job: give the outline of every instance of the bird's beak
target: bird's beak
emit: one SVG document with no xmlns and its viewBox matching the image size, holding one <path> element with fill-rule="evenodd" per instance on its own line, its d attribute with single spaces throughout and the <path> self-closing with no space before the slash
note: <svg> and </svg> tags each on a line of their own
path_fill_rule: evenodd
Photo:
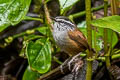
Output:
<svg viewBox="0 0 120 80">
<path fill-rule="evenodd" d="M 53 17 L 49 17 L 54 21 L 55 21 L 57 20 Z"/>
</svg>

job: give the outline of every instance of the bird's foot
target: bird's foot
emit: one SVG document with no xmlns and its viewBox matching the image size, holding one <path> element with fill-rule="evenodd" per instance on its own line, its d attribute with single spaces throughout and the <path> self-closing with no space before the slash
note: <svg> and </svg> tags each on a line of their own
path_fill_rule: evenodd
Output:
<svg viewBox="0 0 120 80">
<path fill-rule="evenodd" d="M 71 65 L 73 65 L 75 63 L 77 63 L 75 62 L 79 60 L 78 56 L 79 58 L 80 54 L 80 53 L 76 55 L 72 57 L 72 58 L 68 63 L 69 70 L 71 70 Z M 81 59 L 81 58 L 80 57 L 80 59 Z"/>
<path fill-rule="evenodd" d="M 79 70 L 79 68 L 80 70 L 83 65 L 83 61 L 81 56 L 80 58 L 80 54 L 82 53 L 80 53 L 76 55 L 68 62 L 69 71 L 70 70 L 73 72 L 75 72 L 77 74 Z M 71 70 L 71 66 L 73 66 L 73 67 L 72 70 Z M 75 65 L 73 65 L 73 64 L 74 64 Z"/>
<path fill-rule="evenodd" d="M 81 53 L 78 54 L 72 57 L 69 57 L 60 67 L 61 72 L 64 74 L 64 70 L 63 70 L 66 64 L 67 66 L 68 64 L 68 69 L 73 72 L 77 72 L 83 65 L 82 57 L 80 57 L 80 55 Z M 70 68 L 73 67 L 72 69 Z"/>
<path fill-rule="evenodd" d="M 65 63 L 64 61 L 60 66 L 60 69 L 63 74 L 64 74 L 64 71 L 63 70 L 65 65 L 68 65 L 68 63 L 71 59 L 71 57 L 69 57 L 66 61 L 65 59 Z"/>
<path fill-rule="evenodd" d="M 79 70 L 79 68 L 80 70 L 83 65 L 83 61 L 84 60 L 78 59 L 74 65 L 72 71 L 73 72 L 75 72 L 77 74 Z"/>
</svg>

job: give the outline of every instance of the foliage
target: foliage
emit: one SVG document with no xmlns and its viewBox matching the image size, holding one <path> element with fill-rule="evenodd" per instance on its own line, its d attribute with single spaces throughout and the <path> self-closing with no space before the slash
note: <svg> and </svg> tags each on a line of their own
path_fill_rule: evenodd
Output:
<svg viewBox="0 0 120 80">
<path fill-rule="evenodd" d="M 80 0 L 59 0 L 61 10 L 61 14 L 62 14 L 66 11 L 67 11 L 72 8 L 73 5 L 78 1 Z"/>
<path fill-rule="evenodd" d="M 38 74 L 38 73 L 31 70 L 29 66 L 28 66 L 24 73 L 22 80 L 37 80 L 40 74 Z"/>
<path fill-rule="evenodd" d="M 32 5 L 31 2 L 33 1 L 29 0 L 0 0 L 0 31 L 1 35 L 3 32 L 6 36 L 6 28 L 13 30 L 11 33 L 14 32 L 14 28 L 20 26 L 18 25 L 23 24 L 22 22 L 28 23 L 27 20 L 38 21 L 39 25 L 36 26 L 36 23 L 31 24 L 28 26 L 34 26 L 31 28 L 27 28 L 26 30 L 26 25 L 24 26 L 24 30 L 18 34 L 8 35 L 10 36 L 4 37 L 3 38 L 3 39 L 0 38 L 1 43 L 3 43 L 3 45 L 0 44 L 0 47 L 4 49 L 5 48 L 10 45 L 13 41 L 17 39 L 22 38 L 21 42 L 23 43 L 22 48 L 19 49 L 22 50 L 17 52 L 22 52 L 18 55 L 22 55 L 23 58 L 27 58 L 28 63 L 27 67 L 24 72 L 24 74 L 22 78 L 22 80 L 37 80 L 41 75 L 46 73 L 50 71 L 53 53 L 56 53 L 53 55 L 55 55 L 58 50 L 59 52 L 59 48 L 55 45 L 53 40 L 51 34 L 49 27 L 51 27 L 47 24 L 47 20 L 45 15 L 45 11 L 40 10 L 40 7 L 41 9 L 43 5 L 42 0 L 34 0 L 34 1 Z M 119 34 L 120 32 L 120 16 L 116 15 L 112 16 L 110 16 L 90 21 L 92 26 L 91 28 L 92 36 L 90 36 L 92 39 L 92 48 L 96 49 L 97 51 L 98 52 L 104 49 L 104 30 L 107 29 L 107 45 L 111 46 L 107 52 L 113 54 L 114 54 L 114 51 L 112 51 L 119 40 L 117 34 Z M 82 1 L 80 0 L 59 0 L 60 14 L 65 16 L 67 11 L 72 11 L 72 7 L 79 1 Z M 80 22 L 78 18 L 78 23 L 77 27 L 81 30 L 86 37 L 87 37 L 87 33 L 88 33 L 86 29 L 87 28 L 86 23 L 86 21 Z M 34 4 L 35 4 L 35 9 L 34 8 L 33 12 L 35 11 L 34 17 L 29 16 L 25 16 L 30 13 L 31 13 L 33 8 L 33 4 Z M 46 0 L 46 4 L 51 4 L 48 2 L 52 2 L 52 0 Z M 83 15 L 84 14 L 89 12 L 82 11 L 84 12 L 77 12 Z M 73 17 L 71 13 L 70 17 L 72 18 L 70 19 L 80 17 L 79 16 L 78 14 L 77 17 Z M 57 63 L 58 62 L 61 63 L 61 61 L 57 60 L 58 59 L 54 57 Z M 107 57 L 110 57 L 112 55 L 107 55 Z M 97 56 L 96 58 L 91 60 L 91 61 L 97 59 Z M 104 61 L 106 59 L 106 55 L 105 54 L 105 58 Z M 77 21 L 75 20 L 73 19 L 73 21 Z M 19 29 L 18 27 L 18 31 L 19 33 Z M 40 5 L 39 6 L 39 7 L 36 6 Z M 51 7 L 50 5 L 49 9 Z M 38 9 L 38 10 L 34 10 L 36 9 Z M 32 10 L 31 8 L 32 6 Z M 37 17 L 36 15 L 37 13 Z M 4 44 L 3 42 L 4 40 Z"/>
<path fill-rule="evenodd" d="M 104 27 L 100 27 L 101 24 L 98 24 L 96 23 L 97 25 L 99 25 L 99 26 L 97 26 L 95 25 L 97 28 L 96 30 L 95 29 L 92 31 L 92 34 L 93 36 L 92 36 L 92 44 L 93 46 L 92 46 L 94 48 L 96 47 L 97 51 L 100 51 L 102 47 L 103 48 L 103 43 L 104 41 L 103 41 L 103 35 L 104 35 Z M 82 22 L 77 25 L 78 27 L 84 34 L 87 37 L 87 31 L 86 31 L 86 22 L 85 21 Z M 114 47 L 118 41 L 118 39 L 117 36 L 115 32 L 113 32 L 113 39 L 115 40 L 112 42 L 112 47 Z M 107 40 L 110 45 L 110 42 L 111 42 L 111 35 L 112 35 L 112 30 L 110 30 L 110 29 L 108 30 L 108 40 Z M 94 40 L 95 40 L 95 37 L 94 37 L 94 31 L 96 32 L 96 46 L 94 46 Z M 94 20 L 94 22 L 98 20 Z M 106 25 L 103 24 L 105 26 L 106 29 Z M 92 23 L 93 25 L 95 24 Z M 120 24 L 118 23 L 118 24 Z M 94 28 L 95 28 L 95 27 Z"/>
<path fill-rule="evenodd" d="M 0 3 L 0 20 L 1 18 L 0 23 L 0 32 L 4 30 L 6 28 L 11 25 L 15 25 L 19 23 L 24 17 L 27 13 L 31 2 L 31 0 L 1 0 Z"/>
<path fill-rule="evenodd" d="M 111 29 L 119 33 L 120 33 L 120 22 L 119 24 L 120 20 L 120 16 L 119 16 L 115 15 L 117 16 L 110 16 L 99 19 L 95 20 L 93 20 L 91 24 L 97 27 L 99 27 Z"/>
<path fill-rule="evenodd" d="M 36 70 L 40 73 L 44 73 L 48 71 L 51 65 L 51 51 L 49 39 L 41 38 L 39 39 L 34 42 L 31 41 L 27 44 L 26 53 L 30 67 L 34 70 Z"/>
</svg>

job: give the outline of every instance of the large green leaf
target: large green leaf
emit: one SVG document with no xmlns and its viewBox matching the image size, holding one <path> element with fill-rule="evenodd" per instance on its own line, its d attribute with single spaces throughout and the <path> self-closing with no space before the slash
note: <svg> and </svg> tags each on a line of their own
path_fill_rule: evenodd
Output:
<svg viewBox="0 0 120 80">
<path fill-rule="evenodd" d="M 30 41 L 27 45 L 26 51 L 28 60 L 30 67 L 34 70 L 36 70 L 40 73 L 44 73 L 48 71 L 51 65 L 51 45 L 48 39 L 42 38 L 38 39 L 40 40 L 36 40 L 36 42 Z"/>
<path fill-rule="evenodd" d="M 0 33 L 2 31 L 9 26 L 12 25 L 18 24 L 24 17 L 26 14 L 29 8 L 31 1 L 32 0 L 0 0 Z"/>
<path fill-rule="evenodd" d="M 94 19 L 91 23 L 92 25 L 97 27 L 108 28 L 113 30 L 119 33 L 120 33 L 120 16 L 116 16 L 118 15 L 114 16 L 110 16 L 99 19 L 95 20 Z"/>
<path fill-rule="evenodd" d="M 104 28 L 99 28 L 101 27 L 97 28 L 96 37 L 96 48 L 98 51 L 102 49 L 103 48 L 103 44 L 104 40 L 103 42 L 104 32 Z M 112 42 L 112 46 L 113 48 L 116 44 L 118 40 L 117 37 L 116 33 L 109 29 L 107 31 L 108 36 L 107 34 L 107 38 L 108 37 L 106 41 L 109 43 L 107 44 L 110 44 L 112 39 L 111 38 L 111 34 L 112 36 L 112 37 L 114 40 Z M 93 45 L 94 45 L 95 36 L 94 38 L 95 34 L 93 30 L 92 33 L 92 37 L 93 43 L 92 41 Z M 95 48 L 95 46 L 92 47 Z M 112 33 L 112 32 L 113 32 L 114 33 Z"/>
<path fill-rule="evenodd" d="M 22 80 L 37 80 L 38 79 L 40 74 L 36 72 L 31 70 L 29 66 L 26 68 L 26 69 L 22 78 Z"/>
<path fill-rule="evenodd" d="M 98 27 L 96 32 L 95 34 L 93 29 L 92 32 L 92 47 L 97 49 L 97 51 L 101 50 L 103 47 L 103 38 L 104 32 L 104 28 L 102 28 Z M 112 38 L 115 40 L 113 41 L 112 42 L 112 47 L 114 47 L 118 40 L 117 37 L 118 36 L 114 33 L 116 32 L 113 32 L 113 36 L 112 34 L 112 32 L 109 28 L 108 31 L 108 38 L 107 42 L 110 43 L 111 41 L 111 34 L 113 37 Z M 82 22 L 77 25 L 80 29 L 85 35 L 87 38 L 86 24 L 86 22 L 82 21 L 84 22 Z M 94 46 L 95 39 L 94 35 L 95 36 L 96 33 L 96 46 Z"/>
<path fill-rule="evenodd" d="M 71 8 L 72 6 L 73 5 L 78 1 L 80 0 L 59 0 L 60 5 L 61 9 L 61 13 L 62 13 L 67 10 Z"/>
</svg>

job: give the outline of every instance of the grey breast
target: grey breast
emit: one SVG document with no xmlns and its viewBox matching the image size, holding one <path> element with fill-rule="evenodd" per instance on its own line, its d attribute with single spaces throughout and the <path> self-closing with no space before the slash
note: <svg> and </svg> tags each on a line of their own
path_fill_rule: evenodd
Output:
<svg viewBox="0 0 120 80">
<path fill-rule="evenodd" d="M 67 33 L 67 29 L 65 29 L 65 25 L 61 24 L 56 22 L 55 24 L 54 22 L 54 27 L 53 34 L 54 40 L 55 40 L 57 45 L 62 49 L 64 49 L 66 45 L 67 41 L 68 43 L 67 38 L 68 34 Z M 58 26 L 59 26 L 59 27 L 58 28 Z M 64 26 L 64 27 L 63 28 L 63 26 Z"/>
</svg>

